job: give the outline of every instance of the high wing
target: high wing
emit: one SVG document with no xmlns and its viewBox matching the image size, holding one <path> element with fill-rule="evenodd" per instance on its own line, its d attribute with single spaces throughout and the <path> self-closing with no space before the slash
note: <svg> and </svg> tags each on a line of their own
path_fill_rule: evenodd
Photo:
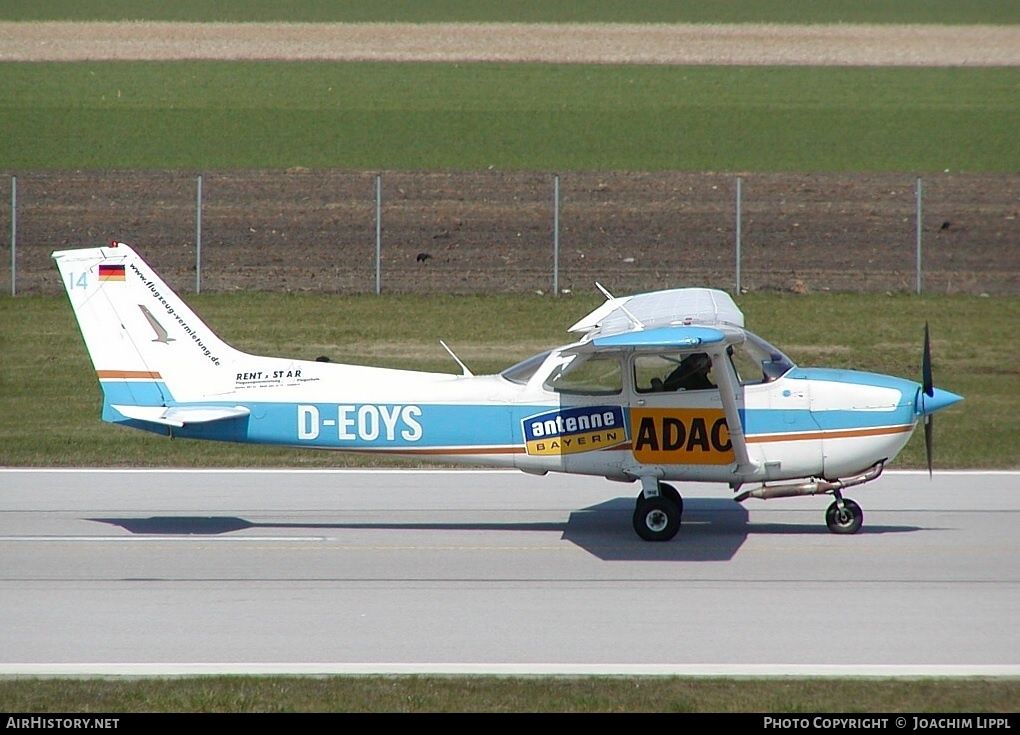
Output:
<svg viewBox="0 0 1020 735">
<path fill-rule="evenodd" d="M 701 325 L 706 326 L 727 325 L 739 328 L 744 328 L 744 316 L 728 294 L 720 290 L 704 288 L 684 288 L 660 291 L 625 297 L 610 297 L 602 305 L 570 327 L 568 331 L 583 333 L 586 338 L 591 338 L 662 327 Z"/>
</svg>

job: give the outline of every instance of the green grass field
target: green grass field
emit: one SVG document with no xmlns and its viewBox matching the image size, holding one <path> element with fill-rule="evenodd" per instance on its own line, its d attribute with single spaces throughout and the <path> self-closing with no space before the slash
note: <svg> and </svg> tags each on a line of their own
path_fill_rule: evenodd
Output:
<svg viewBox="0 0 1020 735">
<path fill-rule="evenodd" d="M 828 0 L 824 3 L 817 0 L 657 0 L 576 0 L 572 2 L 549 2 L 545 0 L 516 0 L 510 3 L 499 0 L 350 0 L 328 3 L 305 0 L 223 0 L 213 3 L 202 0 L 105 0 L 100 4 L 68 0 L 6 0 L 0 4 L 0 20 L 132 20 L 270 22 L 618 22 L 669 23 L 942 23 L 947 24 L 1020 23 L 1020 8 L 1013 0 Z"/>
<path fill-rule="evenodd" d="M 919 379 L 923 323 L 931 321 L 936 384 L 966 397 L 965 402 L 938 415 L 936 457 L 939 468 L 1014 468 L 1020 466 L 1015 449 L 1020 423 L 1020 343 L 1001 339 L 1020 322 L 1020 301 L 1010 298 L 752 294 L 740 298 L 749 326 L 786 351 L 799 364 L 861 369 Z M 536 296 L 347 297 L 250 294 L 193 297 L 189 299 L 212 328 L 237 347 L 250 352 L 309 359 L 326 354 L 336 361 L 451 372 L 460 371 L 438 343 L 444 339 L 476 373 L 495 372 L 544 349 L 571 341 L 564 329 L 599 303 L 595 296 L 555 300 Z M 166 439 L 100 422 L 100 390 L 66 298 L 59 297 L 3 297 L 0 306 L 0 465 L 9 466 L 134 466 L 281 466 L 324 467 L 360 465 L 366 461 L 355 455 Z M 925 466 L 923 441 L 919 431 L 892 467 L 917 468 Z M 876 298 L 883 299 L 881 323 L 872 319 Z M 396 316 L 409 313 L 420 315 L 414 324 Z M 116 460 L 111 460 L 110 446 L 117 446 Z"/>
<path fill-rule="evenodd" d="M 74 712 L 78 715 L 101 713 L 165 712 L 491 712 L 624 713 L 628 712 L 695 713 L 793 713 L 810 718 L 812 713 L 1014 713 L 1020 692 L 1020 681 L 979 679 L 944 680 L 928 679 L 891 681 L 823 679 L 722 680 L 673 677 L 640 679 L 601 677 L 408 677 L 246 677 L 242 678 L 212 677 L 175 680 L 0 681 L 0 710 L 10 713 Z M 121 731 L 135 722 L 130 718 L 118 724 Z"/>
<path fill-rule="evenodd" d="M 761 68 L 600 65 L 220 62 L 132 63 L 0 63 L 0 169 L 19 170 L 77 168 L 171 169 L 263 168 L 448 169 L 803 171 L 1011 172 L 1020 170 L 1020 146 L 1014 145 L 1020 125 L 1020 68 Z"/>
</svg>

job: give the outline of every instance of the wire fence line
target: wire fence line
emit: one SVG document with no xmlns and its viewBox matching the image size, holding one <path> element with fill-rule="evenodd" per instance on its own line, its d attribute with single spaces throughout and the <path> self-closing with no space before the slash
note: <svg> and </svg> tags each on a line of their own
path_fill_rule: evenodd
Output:
<svg viewBox="0 0 1020 735">
<path fill-rule="evenodd" d="M 56 249 L 97 246 L 115 239 L 133 244 L 176 290 L 210 292 L 257 290 L 338 293 L 400 293 L 559 292 L 590 288 L 597 279 L 618 293 L 688 285 L 712 286 L 729 290 L 761 290 L 1020 294 L 1020 175 L 984 174 L 730 174 L 678 172 L 362 172 L 302 169 L 289 171 L 174 172 L 168 171 L 84 171 L 6 172 L 10 194 L 0 216 L 10 227 L 10 259 L 5 259 L 11 294 L 58 293 L 61 289 L 49 256 Z"/>
</svg>

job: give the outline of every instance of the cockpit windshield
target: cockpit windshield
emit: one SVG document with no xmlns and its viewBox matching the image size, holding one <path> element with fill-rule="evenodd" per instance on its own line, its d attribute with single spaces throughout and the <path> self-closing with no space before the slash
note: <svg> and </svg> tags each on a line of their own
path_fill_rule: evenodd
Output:
<svg viewBox="0 0 1020 735">
<path fill-rule="evenodd" d="M 757 383 L 767 383 L 776 380 L 794 367 L 794 363 L 782 352 L 753 333 L 745 332 L 745 342 L 730 348 L 730 354 L 731 360 L 742 384 Z"/>
</svg>

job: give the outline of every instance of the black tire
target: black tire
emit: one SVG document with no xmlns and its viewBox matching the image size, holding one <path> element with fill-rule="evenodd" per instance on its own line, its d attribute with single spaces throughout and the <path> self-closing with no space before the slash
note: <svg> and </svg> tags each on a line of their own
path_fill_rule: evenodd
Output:
<svg viewBox="0 0 1020 735">
<path fill-rule="evenodd" d="M 857 533 L 863 524 L 863 512 L 861 508 L 855 501 L 848 499 L 843 499 L 843 511 L 839 507 L 838 502 L 834 501 L 828 508 L 826 512 L 826 523 L 831 533 L 848 535 Z"/>
<path fill-rule="evenodd" d="M 681 495 L 674 486 L 666 483 L 658 483 L 660 495 L 667 498 L 676 504 L 682 517 L 684 509 L 684 502 Z M 636 497 L 639 503 L 644 498 L 643 491 Z"/>
<path fill-rule="evenodd" d="M 664 483 L 659 483 L 659 490 L 661 495 L 673 501 L 677 506 L 682 517 L 684 510 L 684 503 L 681 495 L 674 486 Z"/>
<path fill-rule="evenodd" d="M 647 499 L 641 496 L 637 500 L 633 517 L 633 526 L 639 537 L 646 541 L 660 542 L 672 539 L 678 533 L 681 523 L 681 514 L 679 508 L 670 498 L 662 496 Z"/>
</svg>

